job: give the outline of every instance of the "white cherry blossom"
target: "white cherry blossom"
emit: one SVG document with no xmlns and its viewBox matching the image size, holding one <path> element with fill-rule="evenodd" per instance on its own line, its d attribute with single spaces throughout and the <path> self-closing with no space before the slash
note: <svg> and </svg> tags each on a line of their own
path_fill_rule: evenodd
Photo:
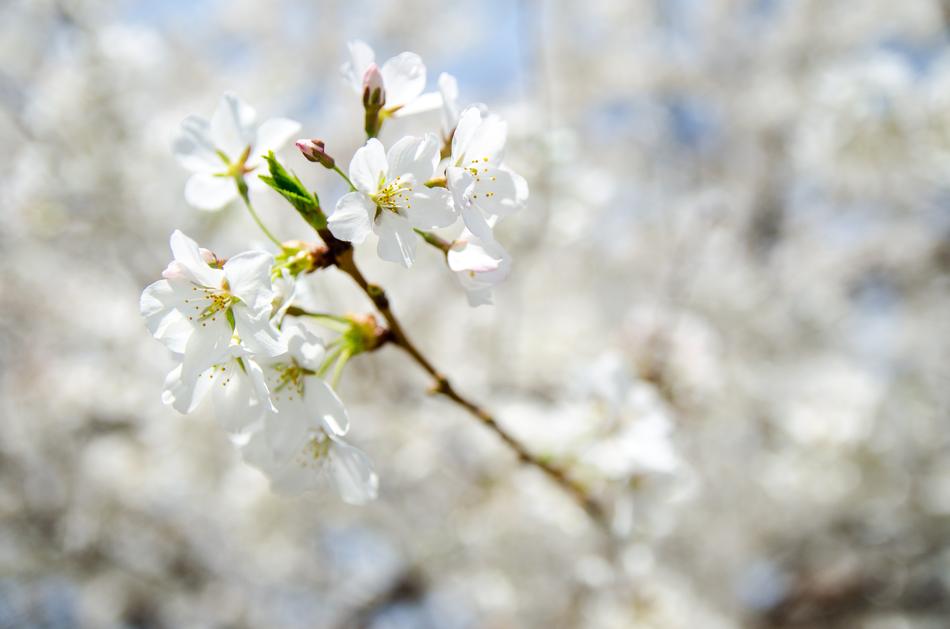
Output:
<svg viewBox="0 0 950 629">
<path fill-rule="evenodd" d="M 404 52 L 385 61 L 379 69 L 386 100 L 384 110 L 398 117 L 418 113 L 438 108 L 441 100 L 438 93 L 434 92 L 423 94 L 426 83 L 426 68 L 419 56 L 411 52 Z M 366 73 L 375 63 L 375 53 L 369 45 L 360 40 L 348 41 L 350 60 L 343 65 L 341 69 L 344 76 L 358 94 L 363 92 Z"/>
<path fill-rule="evenodd" d="M 507 132 L 507 124 L 495 115 L 484 115 L 478 106 L 469 106 L 461 114 L 452 139 L 452 152 L 446 172 L 447 184 L 453 195 L 456 207 L 469 230 L 478 237 L 486 240 L 492 238 L 490 219 L 500 219 L 523 207 L 528 198 L 528 188 L 524 179 L 502 165 Z"/>
<path fill-rule="evenodd" d="M 386 154 L 381 142 L 374 138 L 357 150 L 350 164 L 350 178 L 356 189 L 341 198 L 328 218 L 328 227 L 336 238 L 359 244 L 371 233 L 376 233 L 379 238 L 377 251 L 381 259 L 411 267 L 419 237 L 413 229 L 430 229 L 449 226 L 456 220 L 450 193 L 444 188 L 428 188 L 423 184 L 433 177 L 439 157 L 439 143 L 435 135 L 427 134 L 423 137 L 408 136 L 395 143 Z"/>
<path fill-rule="evenodd" d="M 271 402 L 263 371 L 250 353 L 241 344 L 232 342 L 223 358 L 204 371 L 189 378 L 183 378 L 183 365 L 179 364 L 166 377 L 162 400 L 182 413 L 187 414 L 194 410 L 210 390 L 216 416 L 224 428 L 231 433 L 240 433 L 261 418 L 265 410 L 276 410 Z"/>
<path fill-rule="evenodd" d="M 173 143 L 174 154 L 182 166 L 193 173 L 186 183 L 185 198 L 190 205 L 203 210 L 217 210 L 239 197 L 234 177 L 242 177 L 259 169 L 263 163 L 262 156 L 268 152 L 278 150 L 300 130 L 300 123 L 284 118 L 272 118 L 257 126 L 255 110 L 231 93 L 225 93 L 210 121 L 193 114 L 182 121 L 180 130 Z M 262 183 L 255 176 L 245 178 L 249 187 L 262 187 Z"/>
<path fill-rule="evenodd" d="M 140 299 L 140 310 L 151 333 L 172 351 L 181 356 L 182 366 L 181 379 L 190 382 L 226 356 L 235 337 L 250 351 L 266 356 L 276 356 L 284 352 L 270 321 L 273 296 L 270 278 L 273 257 L 265 252 L 251 251 L 235 255 L 218 267 L 210 265 L 196 243 L 177 229 L 171 236 L 170 243 L 174 258 L 163 273 L 164 278 L 146 287 Z"/>
<path fill-rule="evenodd" d="M 510 271 L 511 256 L 497 241 L 480 239 L 465 228 L 460 236 L 455 240 L 447 254 L 447 262 L 450 269 L 456 273 L 471 306 L 492 304 L 492 287 L 506 279 Z"/>
<path fill-rule="evenodd" d="M 322 341 L 297 322 L 287 322 L 280 334 L 288 349 L 286 354 L 272 361 L 264 368 L 275 408 L 265 414 L 263 420 L 243 447 L 245 459 L 269 476 L 275 490 L 287 493 L 297 493 L 316 488 L 327 474 L 345 501 L 360 505 L 375 497 L 378 480 L 366 455 L 342 440 L 349 428 L 349 420 L 343 403 L 326 381 L 314 375 L 323 362 L 325 351 Z"/>
<path fill-rule="evenodd" d="M 252 434 L 242 449 L 243 459 L 270 478 L 272 490 L 286 494 L 297 494 L 318 489 L 328 480 L 345 502 L 358 505 L 367 503 L 377 497 L 378 477 L 369 458 L 364 453 L 318 423 L 313 421 L 304 422 L 300 415 L 292 415 L 283 419 L 304 430 L 304 436 L 297 448 L 289 452 L 276 452 L 269 446 L 264 429 Z"/>
</svg>

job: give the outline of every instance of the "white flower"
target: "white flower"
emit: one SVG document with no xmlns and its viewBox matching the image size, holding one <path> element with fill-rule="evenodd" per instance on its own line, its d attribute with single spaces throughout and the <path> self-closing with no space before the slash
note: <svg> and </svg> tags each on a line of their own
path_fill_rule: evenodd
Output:
<svg viewBox="0 0 950 629">
<path fill-rule="evenodd" d="M 438 108 L 441 100 L 438 93 L 423 93 L 426 82 L 426 69 L 420 57 L 416 53 L 404 52 L 387 60 L 379 70 L 382 78 L 382 86 L 385 97 L 385 110 L 396 116 L 404 116 Z M 358 94 L 362 94 L 364 87 L 364 78 L 368 69 L 375 64 L 375 53 L 369 45 L 360 40 L 353 40 L 348 43 L 350 59 L 341 69 L 344 76 Z"/>
<path fill-rule="evenodd" d="M 364 452 L 354 447 L 316 422 L 303 423 L 300 416 L 295 415 L 284 419 L 305 429 L 305 435 L 297 448 L 291 452 L 279 453 L 270 448 L 263 430 L 253 434 L 241 450 L 245 460 L 270 478 L 272 488 L 280 493 L 297 494 L 317 489 L 324 483 L 327 477 L 344 501 L 351 504 L 364 504 L 376 498 L 378 487 L 378 479 L 371 462 Z"/>
<path fill-rule="evenodd" d="M 225 93 L 210 121 L 197 116 L 189 116 L 182 122 L 180 131 L 173 143 L 173 151 L 182 166 L 193 173 L 186 183 L 185 196 L 188 203 L 200 209 L 211 210 L 219 209 L 238 197 L 238 192 L 234 177 L 241 177 L 259 168 L 263 163 L 262 155 L 277 150 L 300 130 L 299 122 L 283 118 L 268 119 L 258 127 L 255 123 L 256 112 L 233 94 Z M 254 187 L 263 185 L 255 176 L 247 179 L 248 185 Z"/>
<path fill-rule="evenodd" d="M 452 192 L 456 207 L 469 230 L 478 237 L 488 240 L 492 238 L 490 219 L 504 217 L 525 206 L 528 195 L 528 186 L 523 178 L 502 166 L 507 132 L 507 124 L 495 115 L 483 116 L 478 106 L 470 106 L 462 112 L 452 140 L 452 153 L 446 173 L 448 187 Z"/>
<path fill-rule="evenodd" d="M 320 367 L 325 353 L 321 340 L 296 322 L 288 322 L 282 330 L 282 338 L 288 348 L 287 354 L 265 366 L 274 407 L 264 418 L 242 449 L 245 459 L 268 476 L 275 490 L 286 493 L 298 493 L 316 488 L 327 474 L 345 501 L 359 505 L 375 498 L 378 480 L 366 455 L 342 440 L 349 427 L 349 419 L 342 402 L 329 385 L 314 374 Z"/>
<path fill-rule="evenodd" d="M 507 251 L 496 241 L 479 239 L 466 228 L 453 243 L 447 254 L 447 262 L 450 269 L 455 272 L 466 293 L 470 306 L 477 306 L 492 303 L 492 287 L 506 279 L 510 271 L 511 258 Z"/>
<path fill-rule="evenodd" d="M 392 146 L 387 155 L 378 139 L 371 139 L 355 153 L 350 165 L 350 179 L 357 190 L 342 196 L 328 220 L 328 226 L 334 237 L 359 244 L 373 231 L 379 236 L 377 252 L 381 259 L 411 267 L 419 237 L 413 229 L 431 229 L 451 225 L 455 220 L 450 193 L 444 188 L 428 188 L 423 184 L 433 177 L 439 157 L 438 139 L 431 133 L 421 138 L 407 136 Z"/>
<path fill-rule="evenodd" d="M 170 243 L 174 258 L 163 273 L 164 278 L 146 287 L 140 299 L 140 310 L 151 333 L 175 353 L 182 355 L 181 380 L 190 382 L 229 354 L 232 338 L 236 337 L 248 350 L 267 356 L 275 356 L 285 352 L 270 321 L 273 294 L 271 289 L 270 272 L 274 258 L 266 252 L 245 252 L 232 257 L 219 268 L 209 264 L 193 240 L 177 230 L 171 236 Z"/>
<path fill-rule="evenodd" d="M 186 414 L 194 410 L 210 390 L 216 416 L 226 430 L 231 433 L 241 433 L 261 417 L 265 409 L 276 410 L 271 402 L 263 371 L 247 350 L 238 343 L 232 343 L 224 357 L 204 371 L 186 379 L 182 377 L 183 365 L 179 365 L 167 375 L 162 398 L 165 403 Z"/>
</svg>

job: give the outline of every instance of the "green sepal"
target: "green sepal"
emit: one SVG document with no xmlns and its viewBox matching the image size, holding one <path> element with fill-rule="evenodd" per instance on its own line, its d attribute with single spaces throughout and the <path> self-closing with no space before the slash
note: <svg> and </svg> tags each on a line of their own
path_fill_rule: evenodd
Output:
<svg viewBox="0 0 950 629">
<path fill-rule="evenodd" d="M 270 176 L 259 174 L 259 178 L 280 194 L 299 212 L 306 222 L 316 230 L 325 229 L 327 224 L 326 217 L 321 209 L 318 196 L 306 188 L 296 175 L 286 170 L 279 162 L 271 150 L 264 158 L 268 164 Z"/>
</svg>

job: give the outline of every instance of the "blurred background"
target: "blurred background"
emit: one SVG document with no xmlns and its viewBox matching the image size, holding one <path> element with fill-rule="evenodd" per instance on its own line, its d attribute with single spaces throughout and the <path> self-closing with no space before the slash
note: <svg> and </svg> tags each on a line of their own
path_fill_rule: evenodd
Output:
<svg viewBox="0 0 950 629">
<path fill-rule="evenodd" d="M 720 628 L 739 627 L 944 628 L 950 626 L 950 53 L 947 34 L 950 6 L 939 0 L 484 0 L 479 2 L 3 0 L 0 4 L 0 556 L 0 627 Z M 350 37 L 369 41 L 380 60 L 410 49 L 427 62 L 430 90 L 442 70 L 458 76 L 462 103 L 483 102 L 510 121 L 508 161 L 532 186 L 530 206 L 499 227 L 499 238 L 514 254 L 513 272 L 490 306 L 472 310 L 435 251 L 422 249 L 411 272 L 377 261 L 370 245 L 357 253 L 366 274 L 386 287 L 411 336 L 465 392 L 480 400 L 535 451 L 571 467 L 612 512 L 614 535 L 607 541 L 573 502 L 455 407 L 426 395 L 427 379 L 393 349 L 352 360 L 340 388 L 354 421 L 353 440 L 373 458 L 381 477 L 380 500 L 364 508 L 346 506 L 330 491 L 294 500 L 272 494 L 264 477 L 242 463 L 207 409 L 185 418 L 160 403 L 160 390 L 171 361 L 138 315 L 138 295 L 164 268 L 174 227 L 227 256 L 262 240 L 240 206 L 205 214 L 184 204 L 185 173 L 171 156 L 170 141 L 184 115 L 210 116 L 222 92 L 233 90 L 266 117 L 294 117 L 345 163 L 363 140 L 358 99 L 339 76 Z M 340 275 L 328 270 L 308 278 L 308 298 L 334 312 L 369 312 L 370 304 Z M 259 199 L 263 219 L 284 238 L 309 238 L 307 227 L 281 200 Z M 343 190 L 338 181 L 289 150 L 284 160 L 331 205 Z M 390 125 L 382 139 L 438 123 L 436 117 Z"/>
</svg>

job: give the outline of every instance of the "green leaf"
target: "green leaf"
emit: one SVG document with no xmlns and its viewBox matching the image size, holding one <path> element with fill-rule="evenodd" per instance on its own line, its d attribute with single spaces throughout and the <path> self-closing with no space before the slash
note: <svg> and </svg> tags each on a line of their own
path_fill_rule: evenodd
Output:
<svg viewBox="0 0 950 629">
<path fill-rule="evenodd" d="M 321 210 L 318 196 L 306 188 L 296 175 L 286 170 L 279 162 L 271 151 L 264 157 L 268 164 L 270 176 L 259 174 L 259 178 L 284 197 L 315 230 L 325 229 L 327 224 L 325 215 Z"/>
</svg>

